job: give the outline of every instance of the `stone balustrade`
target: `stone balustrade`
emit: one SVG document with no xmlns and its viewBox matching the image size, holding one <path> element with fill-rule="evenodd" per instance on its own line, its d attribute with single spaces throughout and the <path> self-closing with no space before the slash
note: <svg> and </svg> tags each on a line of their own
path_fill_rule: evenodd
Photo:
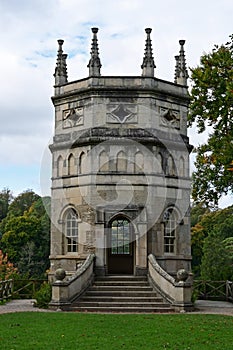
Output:
<svg viewBox="0 0 233 350">
<path fill-rule="evenodd" d="M 76 273 L 70 278 L 67 280 L 65 280 L 66 274 L 64 269 L 58 269 L 55 273 L 56 280 L 52 286 L 52 299 L 50 303 L 50 308 L 56 309 L 62 309 L 62 306 L 68 306 L 80 295 L 89 287 L 93 280 L 94 274 L 94 268 L 95 256 L 94 254 L 90 254 L 85 261 L 81 267 L 77 269 Z"/>
<path fill-rule="evenodd" d="M 191 281 L 186 281 L 190 275 L 184 270 L 180 270 L 176 273 L 178 278 L 177 280 L 166 272 L 166 271 L 162 269 L 160 265 L 158 264 L 154 255 L 150 254 L 148 257 L 148 267 L 149 279 L 154 288 L 159 292 L 162 296 L 166 300 L 173 305 L 176 311 L 192 311 L 193 307 L 193 303 L 191 302 L 192 290 L 192 285 Z"/>
</svg>

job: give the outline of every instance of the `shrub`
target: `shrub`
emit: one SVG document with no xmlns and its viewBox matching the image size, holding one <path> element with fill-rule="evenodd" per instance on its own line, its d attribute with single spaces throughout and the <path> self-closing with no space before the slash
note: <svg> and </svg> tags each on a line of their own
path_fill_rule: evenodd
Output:
<svg viewBox="0 0 233 350">
<path fill-rule="evenodd" d="M 48 305 L 51 300 L 52 294 L 52 287 L 50 283 L 46 282 L 44 282 L 41 286 L 39 290 L 35 293 L 35 297 L 36 301 L 35 306 L 41 308 L 48 308 Z"/>
</svg>

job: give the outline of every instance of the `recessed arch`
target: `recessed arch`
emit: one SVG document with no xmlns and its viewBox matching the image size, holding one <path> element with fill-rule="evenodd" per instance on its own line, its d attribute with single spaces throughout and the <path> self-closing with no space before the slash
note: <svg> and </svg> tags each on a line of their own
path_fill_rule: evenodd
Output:
<svg viewBox="0 0 233 350">
<path fill-rule="evenodd" d="M 157 169 L 158 173 L 162 173 L 163 171 L 163 157 L 161 153 L 158 153 L 157 158 L 156 156 L 157 160 Z"/>
<path fill-rule="evenodd" d="M 185 175 L 185 162 L 183 156 L 181 156 L 179 162 L 179 176 L 184 177 Z"/>
<path fill-rule="evenodd" d="M 68 175 L 74 175 L 75 173 L 75 158 L 73 154 L 71 153 L 68 158 Z"/>
<path fill-rule="evenodd" d="M 109 170 L 109 160 L 107 152 L 104 150 L 102 150 L 99 155 L 99 171 L 104 171 L 104 172 Z"/>
<path fill-rule="evenodd" d="M 64 164 L 63 159 L 61 155 L 57 158 L 57 177 L 61 177 L 63 174 L 63 162 Z"/>
<path fill-rule="evenodd" d="M 170 154 L 167 159 L 166 174 L 167 175 L 172 176 L 176 176 L 175 165 L 173 157 Z"/>
<path fill-rule="evenodd" d="M 119 153 L 118 151 L 117 158 L 117 171 L 122 172 L 126 172 L 127 170 L 127 159 L 126 155 L 124 151 L 120 151 Z"/>
<path fill-rule="evenodd" d="M 143 172 L 144 168 L 144 158 L 143 154 L 139 151 L 137 152 L 136 153 L 134 159 L 134 168 L 135 172 Z"/>
<path fill-rule="evenodd" d="M 80 156 L 79 157 L 79 173 L 82 174 L 85 172 L 85 166 L 86 156 L 85 152 L 81 152 Z"/>
</svg>

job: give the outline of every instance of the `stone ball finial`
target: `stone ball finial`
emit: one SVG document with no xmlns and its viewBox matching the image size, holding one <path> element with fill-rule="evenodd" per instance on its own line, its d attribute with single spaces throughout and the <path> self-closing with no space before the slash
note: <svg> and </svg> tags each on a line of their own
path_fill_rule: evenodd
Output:
<svg viewBox="0 0 233 350">
<path fill-rule="evenodd" d="M 60 268 L 59 268 L 55 271 L 55 275 L 56 281 L 57 281 L 61 282 L 66 276 L 66 271 L 64 269 Z"/>
<path fill-rule="evenodd" d="M 189 275 L 187 271 L 184 269 L 179 269 L 177 272 L 177 279 L 178 281 L 182 281 L 182 282 L 186 281 Z"/>
<path fill-rule="evenodd" d="M 98 28 L 97 27 L 93 27 L 92 29 L 91 27 L 92 32 L 95 34 L 98 32 Z"/>
<path fill-rule="evenodd" d="M 146 28 L 145 31 L 147 34 L 150 34 L 152 30 L 151 28 Z"/>
</svg>

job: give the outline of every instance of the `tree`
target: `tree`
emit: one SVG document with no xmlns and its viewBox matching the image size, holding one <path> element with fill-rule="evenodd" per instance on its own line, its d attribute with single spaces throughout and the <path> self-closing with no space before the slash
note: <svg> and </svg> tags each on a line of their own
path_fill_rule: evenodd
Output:
<svg viewBox="0 0 233 350">
<path fill-rule="evenodd" d="M 192 269 L 196 276 L 202 275 L 203 278 L 212 279 L 217 276 L 230 276 L 232 272 L 232 266 L 230 267 L 229 262 L 232 261 L 233 256 L 232 252 L 233 242 L 233 206 L 224 209 L 220 209 L 213 211 L 209 211 L 203 212 L 201 204 L 199 204 L 191 210 L 192 221 L 195 225 L 191 228 L 192 260 Z M 225 264 L 229 264 L 226 270 L 225 268 Z M 220 277 L 216 279 L 221 279 Z"/>
<path fill-rule="evenodd" d="M 201 277 L 206 280 L 211 280 L 215 281 L 220 280 L 233 280 L 233 271 L 232 258 L 230 250 L 224 242 L 219 236 L 218 232 L 215 230 L 205 239 L 203 249 L 203 255 L 201 267 Z"/>
<path fill-rule="evenodd" d="M 23 215 L 25 211 L 29 210 L 30 208 L 33 204 L 35 202 L 40 198 L 40 196 L 36 194 L 36 193 L 29 189 L 28 189 L 17 196 L 12 202 L 9 207 L 8 214 L 9 215 L 18 216 Z"/>
<path fill-rule="evenodd" d="M 233 191 L 233 92 L 233 34 L 225 45 L 215 46 L 211 53 L 202 55 L 199 67 L 191 69 L 191 77 L 192 83 L 189 119 L 189 125 L 196 125 L 199 133 L 203 133 L 208 128 L 209 135 L 206 143 L 199 145 L 195 150 L 197 154 L 195 164 L 196 170 L 193 174 L 193 189 L 192 193 L 193 199 L 197 202 L 203 202 L 210 206 L 217 206 L 219 199 L 222 194 L 226 194 Z"/>
<path fill-rule="evenodd" d="M 42 198 L 31 191 L 26 191 L 16 197 L 9 207 L 8 214 L 3 220 L 1 224 L 2 237 L 0 237 L 0 241 L 1 247 L 18 269 L 19 273 L 28 275 L 30 277 L 40 277 L 49 268 L 50 231 L 50 197 L 46 197 Z"/>
<path fill-rule="evenodd" d="M 13 197 L 12 193 L 8 188 L 4 188 L 0 193 L 0 221 L 6 217 L 8 212 L 9 205 L 13 199 Z"/>
</svg>

